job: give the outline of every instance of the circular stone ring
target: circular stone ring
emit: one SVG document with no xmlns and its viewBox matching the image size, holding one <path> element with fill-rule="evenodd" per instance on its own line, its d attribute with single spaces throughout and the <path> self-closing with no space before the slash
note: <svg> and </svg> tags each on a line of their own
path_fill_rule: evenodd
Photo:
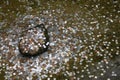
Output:
<svg viewBox="0 0 120 80">
<path fill-rule="evenodd" d="M 39 25 L 38 25 L 34 27 L 24 31 L 23 32 L 20 38 L 20 40 L 18 46 L 20 52 L 23 56 L 27 56 L 31 57 L 32 56 L 36 56 L 36 55 L 44 53 L 46 51 L 47 51 L 49 44 L 49 36 L 47 30 L 44 25 L 45 24 L 41 24 Z"/>
</svg>

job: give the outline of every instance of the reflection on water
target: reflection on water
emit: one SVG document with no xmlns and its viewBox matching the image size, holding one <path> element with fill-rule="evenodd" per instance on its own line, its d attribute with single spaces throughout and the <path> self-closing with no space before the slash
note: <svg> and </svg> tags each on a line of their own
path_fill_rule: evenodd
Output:
<svg viewBox="0 0 120 80">
<path fill-rule="evenodd" d="M 36 79 L 52 79 L 56 80 L 60 79 L 73 80 L 110 80 L 119 80 L 120 74 L 119 70 L 120 58 L 119 54 L 120 54 L 119 47 L 120 49 L 120 33 L 119 26 L 120 20 L 119 15 L 120 17 L 120 4 L 119 0 L 115 0 L 113 1 L 109 0 L 105 1 L 99 0 L 98 1 L 92 0 L 83 1 L 79 0 L 70 1 L 64 0 L 66 1 L 48 1 L 40 0 L 42 1 L 37 0 L 33 1 L 25 0 L 20 0 L 16 1 L 12 0 L 11 1 L 7 0 L 5 2 L 4 0 L 0 2 L 0 64 L 1 78 L 12 80 L 15 79 L 20 80 L 20 78 L 29 80 Z M 36 57 L 31 58 L 23 57 L 20 53 L 18 49 L 18 45 L 19 37 L 22 33 L 22 32 L 28 28 L 27 22 L 23 19 L 28 16 L 32 16 L 37 17 L 44 23 L 50 37 L 50 46 L 47 52 L 43 53 L 43 54 Z"/>
</svg>

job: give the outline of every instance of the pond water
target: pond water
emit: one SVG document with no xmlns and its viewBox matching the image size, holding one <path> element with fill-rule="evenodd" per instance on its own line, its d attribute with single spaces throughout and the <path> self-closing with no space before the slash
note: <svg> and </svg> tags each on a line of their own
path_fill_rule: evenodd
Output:
<svg viewBox="0 0 120 80">
<path fill-rule="evenodd" d="M 16 0 L 18 1 L 12 0 L 1 0 L 0 3 L 0 79 L 3 80 L 60 80 L 120 80 L 120 4 L 120 0 L 86 0 L 88 1 L 80 0 L 56 0 L 58 1 L 52 0 Z M 28 22 L 29 24 L 34 25 L 43 23 L 48 31 L 49 39 L 49 47 L 47 51 L 35 57 L 24 57 L 20 54 L 18 45 L 19 43 L 20 36 L 25 30 L 29 28 Z M 34 18 L 40 19 L 40 21 L 34 20 Z"/>
</svg>

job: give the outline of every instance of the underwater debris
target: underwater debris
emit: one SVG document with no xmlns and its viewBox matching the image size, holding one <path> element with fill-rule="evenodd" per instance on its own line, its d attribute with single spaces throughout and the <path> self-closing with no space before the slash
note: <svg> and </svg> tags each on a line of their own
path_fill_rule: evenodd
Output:
<svg viewBox="0 0 120 80">
<path fill-rule="evenodd" d="M 23 32 L 19 42 L 19 45 L 18 45 L 20 53 L 24 55 L 22 56 L 30 56 L 28 57 L 33 56 L 38 56 L 36 55 L 41 54 L 45 52 L 46 51 L 47 51 L 49 44 L 49 38 L 47 30 L 44 25 L 45 24 L 41 24 L 39 25 L 38 25 Z"/>
</svg>

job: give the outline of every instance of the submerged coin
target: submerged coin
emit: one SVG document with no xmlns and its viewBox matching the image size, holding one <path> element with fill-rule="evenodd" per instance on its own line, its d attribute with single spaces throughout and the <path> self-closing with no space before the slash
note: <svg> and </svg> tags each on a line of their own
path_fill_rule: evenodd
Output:
<svg viewBox="0 0 120 80">
<path fill-rule="evenodd" d="M 47 51 L 49 44 L 49 38 L 47 30 L 44 25 L 45 24 L 41 24 L 39 25 L 38 25 L 34 27 L 24 31 L 23 32 L 20 39 L 18 47 L 19 47 L 19 49 L 20 53 L 24 56 L 36 56 L 36 55 L 44 53 L 46 51 Z"/>
</svg>

